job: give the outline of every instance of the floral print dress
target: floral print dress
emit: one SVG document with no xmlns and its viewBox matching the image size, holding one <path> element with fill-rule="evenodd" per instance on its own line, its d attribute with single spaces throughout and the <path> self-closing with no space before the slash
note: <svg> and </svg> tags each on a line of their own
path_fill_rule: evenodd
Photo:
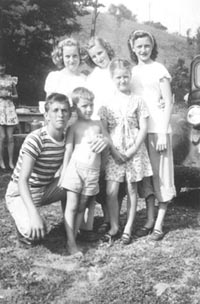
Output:
<svg viewBox="0 0 200 304">
<path fill-rule="evenodd" d="M 4 77 L 0 77 L 0 125 L 14 125 L 18 124 L 18 118 L 16 113 L 14 104 L 11 97 L 13 89 L 13 85 L 14 87 L 17 83 L 17 77 L 13 77 L 9 75 L 5 75 Z"/>
<path fill-rule="evenodd" d="M 139 131 L 139 121 L 140 117 L 146 118 L 149 116 L 148 111 L 146 107 L 141 98 L 132 94 L 127 96 L 128 95 L 116 92 L 114 96 L 113 100 L 108 104 L 100 108 L 99 113 L 101 120 L 106 122 L 109 134 L 112 140 L 113 144 L 120 153 L 124 154 L 128 148 L 130 148 L 134 143 Z M 137 182 L 143 179 L 144 177 L 152 175 L 152 170 L 146 147 L 143 142 L 140 147 L 133 157 L 129 160 L 122 164 L 118 164 L 112 156 L 113 155 L 109 154 L 106 166 L 105 173 L 105 179 L 107 180 L 121 182 L 125 181 L 132 182 Z"/>
</svg>

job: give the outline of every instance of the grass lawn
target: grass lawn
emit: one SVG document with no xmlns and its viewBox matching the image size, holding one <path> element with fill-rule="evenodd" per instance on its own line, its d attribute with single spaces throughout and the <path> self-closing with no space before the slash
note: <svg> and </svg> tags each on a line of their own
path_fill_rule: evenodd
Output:
<svg viewBox="0 0 200 304">
<path fill-rule="evenodd" d="M 124 247 L 119 240 L 112 244 L 92 243 L 78 243 L 84 253 L 84 259 L 80 261 L 73 259 L 68 255 L 65 245 L 65 238 L 60 207 L 58 203 L 44 208 L 42 212 L 47 221 L 49 233 L 43 245 L 27 249 L 22 248 L 17 242 L 14 226 L 8 212 L 5 207 L 4 200 L 5 189 L 10 176 L 7 174 L 0 177 L 0 217 L 1 221 L 0 238 L 0 303 L 41 304 L 39 303 L 72 304 L 85 303 L 98 304 L 102 303 L 107 304 L 135 303 L 140 304 L 200 304 L 200 238 L 199 191 L 193 191 L 181 192 L 180 196 L 169 207 L 165 223 L 166 234 L 163 240 L 159 242 L 153 242 L 147 237 L 139 239 Z M 140 199 L 136 222 L 137 227 L 143 224 L 145 219 L 144 202 Z M 100 221 L 101 211 L 98 205 L 96 209 L 95 225 Z M 125 203 L 121 213 L 121 219 L 122 227 L 125 220 Z"/>
</svg>

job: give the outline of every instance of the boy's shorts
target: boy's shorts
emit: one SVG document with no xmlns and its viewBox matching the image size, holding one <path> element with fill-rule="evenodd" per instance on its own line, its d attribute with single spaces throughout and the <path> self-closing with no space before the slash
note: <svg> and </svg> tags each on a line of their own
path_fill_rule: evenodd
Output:
<svg viewBox="0 0 200 304">
<path fill-rule="evenodd" d="M 94 168 L 88 167 L 84 164 L 73 159 L 71 159 L 68 166 L 67 167 L 64 178 L 62 182 L 61 187 L 62 187 L 70 191 L 81 194 L 87 196 L 95 196 L 99 191 L 99 181 L 100 169 L 98 168 Z"/>
<path fill-rule="evenodd" d="M 10 181 L 6 193 L 5 198 L 7 207 L 10 213 L 14 220 L 18 230 L 24 237 L 28 237 L 30 229 L 30 219 L 28 214 L 27 209 L 19 193 L 18 183 L 14 182 L 15 181 Z M 33 188 L 35 187 L 30 188 L 31 195 L 35 206 L 39 207 L 50 204 L 54 202 L 61 201 L 66 202 L 66 190 L 62 189 L 57 186 L 58 178 L 55 178 L 52 183 L 47 186 L 45 186 L 38 188 Z"/>
</svg>

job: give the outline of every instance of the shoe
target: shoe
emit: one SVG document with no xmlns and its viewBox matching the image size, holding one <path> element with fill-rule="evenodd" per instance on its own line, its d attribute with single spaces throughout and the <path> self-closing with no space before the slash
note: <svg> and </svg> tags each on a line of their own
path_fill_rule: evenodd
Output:
<svg viewBox="0 0 200 304">
<path fill-rule="evenodd" d="M 118 230 L 117 233 L 113 235 L 112 235 L 108 232 L 104 235 L 102 236 L 101 240 L 102 242 L 106 242 L 110 243 L 117 240 L 117 238 L 118 240 L 120 236 L 120 232 Z"/>
<path fill-rule="evenodd" d="M 162 240 L 164 236 L 164 232 L 163 232 L 159 230 L 155 229 L 152 234 L 150 238 L 152 241 L 158 241 Z"/>
<path fill-rule="evenodd" d="M 90 242 L 95 242 L 99 240 L 99 235 L 92 230 L 88 230 L 80 229 L 78 234 L 77 235 L 77 240 L 81 241 Z"/>
<path fill-rule="evenodd" d="M 124 232 L 122 235 L 121 239 L 123 244 L 126 245 L 130 244 L 132 240 L 132 236 L 129 234 Z"/>
<path fill-rule="evenodd" d="M 135 235 L 138 237 L 143 237 L 148 235 L 152 233 L 153 229 L 153 227 L 149 228 L 148 228 L 144 226 L 145 227 L 142 227 L 136 230 Z"/>
<path fill-rule="evenodd" d="M 110 223 L 108 222 L 103 222 L 99 227 L 97 231 L 99 234 L 105 234 L 110 228 Z"/>
<path fill-rule="evenodd" d="M 82 252 L 80 251 L 79 251 L 75 253 L 70 255 L 71 258 L 77 260 L 82 260 L 84 256 Z"/>
</svg>

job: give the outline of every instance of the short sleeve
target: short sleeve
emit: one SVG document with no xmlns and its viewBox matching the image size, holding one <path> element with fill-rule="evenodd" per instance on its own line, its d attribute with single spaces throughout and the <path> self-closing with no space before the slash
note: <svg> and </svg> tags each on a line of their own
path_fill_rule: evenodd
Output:
<svg viewBox="0 0 200 304">
<path fill-rule="evenodd" d="M 49 94 L 54 92 L 55 90 L 56 85 L 58 77 L 58 72 L 56 71 L 52 71 L 54 72 L 50 72 L 47 76 L 44 87 L 44 91 L 45 91 L 48 96 Z"/>
<path fill-rule="evenodd" d="M 169 79 L 170 82 L 171 80 L 171 76 L 170 74 L 164 65 L 160 64 L 158 64 L 157 67 L 157 75 L 159 80 L 161 80 L 165 78 Z"/>
<path fill-rule="evenodd" d="M 33 159 L 36 160 L 39 155 L 41 154 L 42 148 L 42 143 L 40 138 L 37 133 L 31 133 L 31 134 L 27 136 L 23 144 L 23 153 L 27 154 L 28 155 Z"/>
</svg>

